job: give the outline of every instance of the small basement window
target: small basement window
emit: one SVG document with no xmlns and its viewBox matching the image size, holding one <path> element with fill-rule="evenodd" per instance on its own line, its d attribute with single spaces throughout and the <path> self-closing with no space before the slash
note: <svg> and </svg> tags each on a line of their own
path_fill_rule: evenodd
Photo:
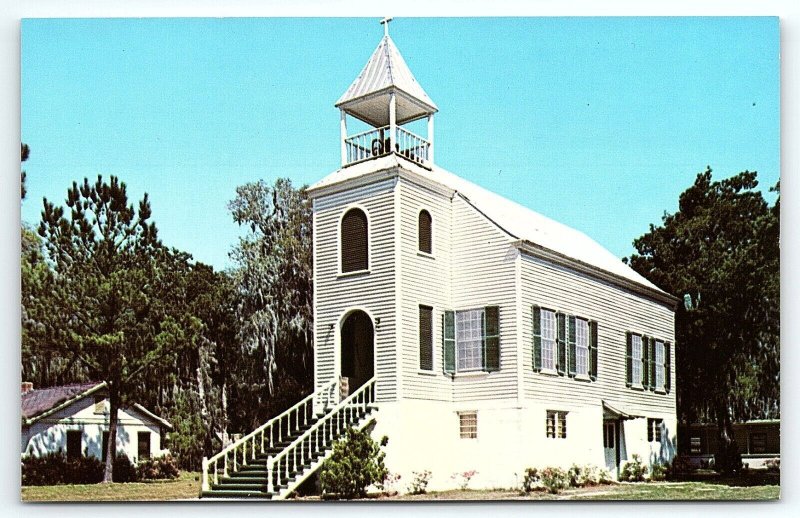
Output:
<svg viewBox="0 0 800 518">
<path fill-rule="evenodd" d="M 647 429 L 648 438 L 648 442 L 661 442 L 663 419 L 648 418 L 647 423 L 648 431 Z"/>
<path fill-rule="evenodd" d="M 477 439 L 477 411 L 470 411 L 468 412 L 459 412 L 459 424 L 460 438 L 465 439 Z"/>
<path fill-rule="evenodd" d="M 567 412 L 561 411 L 551 411 L 547 411 L 546 424 L 546 434 L 547 438 L 567 438 L 567 433 L 566 418 Z"/>
</svg>

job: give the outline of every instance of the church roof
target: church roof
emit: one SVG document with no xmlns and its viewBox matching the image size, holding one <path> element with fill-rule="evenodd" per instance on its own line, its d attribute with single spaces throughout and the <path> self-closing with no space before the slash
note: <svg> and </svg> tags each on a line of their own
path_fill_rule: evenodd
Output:
<svg viewBox="0 0 800 518">
<path fill-rule="evenodd" d="M 397 103 L 397 123 L 401 124 L 438 111 L 437 107 L 417 81 L 391 38 L 385 35 L 369 59 L 365 67 L 335 105 L 352 115 L 376 126 L 388 125 L 388 112 L 386 99 L 391 91 L 399 92 Z"/>
<path fill-rule="evenodd" d="M 399 157 L 395 153 L 387 156 L 345 167 L 330 174 L 308 189 L 312 191 L 370 174 L 394 169 L 399 167 L 456 192 L 514 239 L 524 241 L 600 270 L 607 272 L 666 296 L 671 297 L 624 263 L 617 257 L 587 235 L 483 188 L 435 165 L 430 170 Z"/>
</svg>

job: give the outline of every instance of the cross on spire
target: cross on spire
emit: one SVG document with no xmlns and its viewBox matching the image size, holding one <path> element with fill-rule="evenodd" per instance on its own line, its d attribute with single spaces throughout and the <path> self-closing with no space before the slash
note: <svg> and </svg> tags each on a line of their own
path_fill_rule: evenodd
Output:
<svg viewBox="0 0 800 518">
<path fill-rule="evenodd" d="M 389 23 L 394 19 L 391 17 L 384 17 L 380 22 L 380 24 L 384 25 L 384 32 L 385 36 L 389 36 Z"/>
</svg>

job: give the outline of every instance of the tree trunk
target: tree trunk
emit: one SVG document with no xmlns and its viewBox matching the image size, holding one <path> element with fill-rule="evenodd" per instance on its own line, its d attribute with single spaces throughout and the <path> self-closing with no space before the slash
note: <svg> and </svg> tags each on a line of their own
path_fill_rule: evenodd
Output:
<svg viewBox="0 0 800 518">
<path fill-rule="evenodd" d="M 727 475 L 735 473 L 741 469 L 741 458 L 735 438 L 731 419 L 727 404 L 723 403 L 717 405 L 718 450 L 715 456 L 715 469 L 721 473 Z"/>
<path fill-rule="evenodd" d="M 118 388 L 115 383 L 108 383 L 110 408 L 109 423 L 109 433 L 107 442 L 105 446 L 106 450 L 106 457 L 103 483 L 109 483 L 113 482 L 113 466 L 116 455 L 116 440 L 118 420 L 118 413 L 119 399 Z"/>
</svg>

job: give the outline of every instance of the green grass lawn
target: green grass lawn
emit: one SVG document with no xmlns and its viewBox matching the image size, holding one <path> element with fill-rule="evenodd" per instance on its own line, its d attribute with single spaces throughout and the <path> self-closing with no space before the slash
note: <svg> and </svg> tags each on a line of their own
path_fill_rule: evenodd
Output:
<svg viewBox="0 0 800 518">
<path fill-rule="evenodd" d="M 476 491 L 456 491 L 434 492 L 423 495 L 408 495 L 385 498 L 392 501 L 403 500 L 413 501 L 418 500 L 582 500 L 651 500 L 655 501 L 672 500 L 772 500 L 780 498 L 780 485 L 744 486 L 733 486 L 700 482 L 654 482 L 652 483 L 623 483 L 605 486 L 565 490 L 556 495 L 543 492 L 535 492 L 528 495 L 521 495 L 517 492 L 508 490 Z"/>
<path fill-rule="evenodd" d="M 565 490 L 555 495 L 538 491 L 525 496 L 511 490 L 476 491 L 476 490 L 433 492 L 422 495 L 408 495 L 389 497 L 383 496 L 372 499 L 380 501 L 493 500 L 772 500 L 780 498 L 780 485 L 756 485 L 742 486 L 703 482 L 657 482 L 653 483 L 625 483 L 587 488 Z M 136 483 L 45 486 L 22 487 L 21 498 L 25 502 L 70 501 L 159 501 L 197 499 L 199 490 L 199 473 L 183 472 L 177 480 Z M 301 500 L 316 500 L 318 497 L 306 497 Z"/>
<path fill-rule="evenodd" d="M 199 492 L 199 473 L 189 472 L 182 472 L 178 479 L 170 481 L 153 481 L 137 483 L 125 483 L 47 486 L 27 486 L 21 488 L 21 500 L 26 502 L 69 501 L 155 501 L 197 499 Z"/>
</svg>

